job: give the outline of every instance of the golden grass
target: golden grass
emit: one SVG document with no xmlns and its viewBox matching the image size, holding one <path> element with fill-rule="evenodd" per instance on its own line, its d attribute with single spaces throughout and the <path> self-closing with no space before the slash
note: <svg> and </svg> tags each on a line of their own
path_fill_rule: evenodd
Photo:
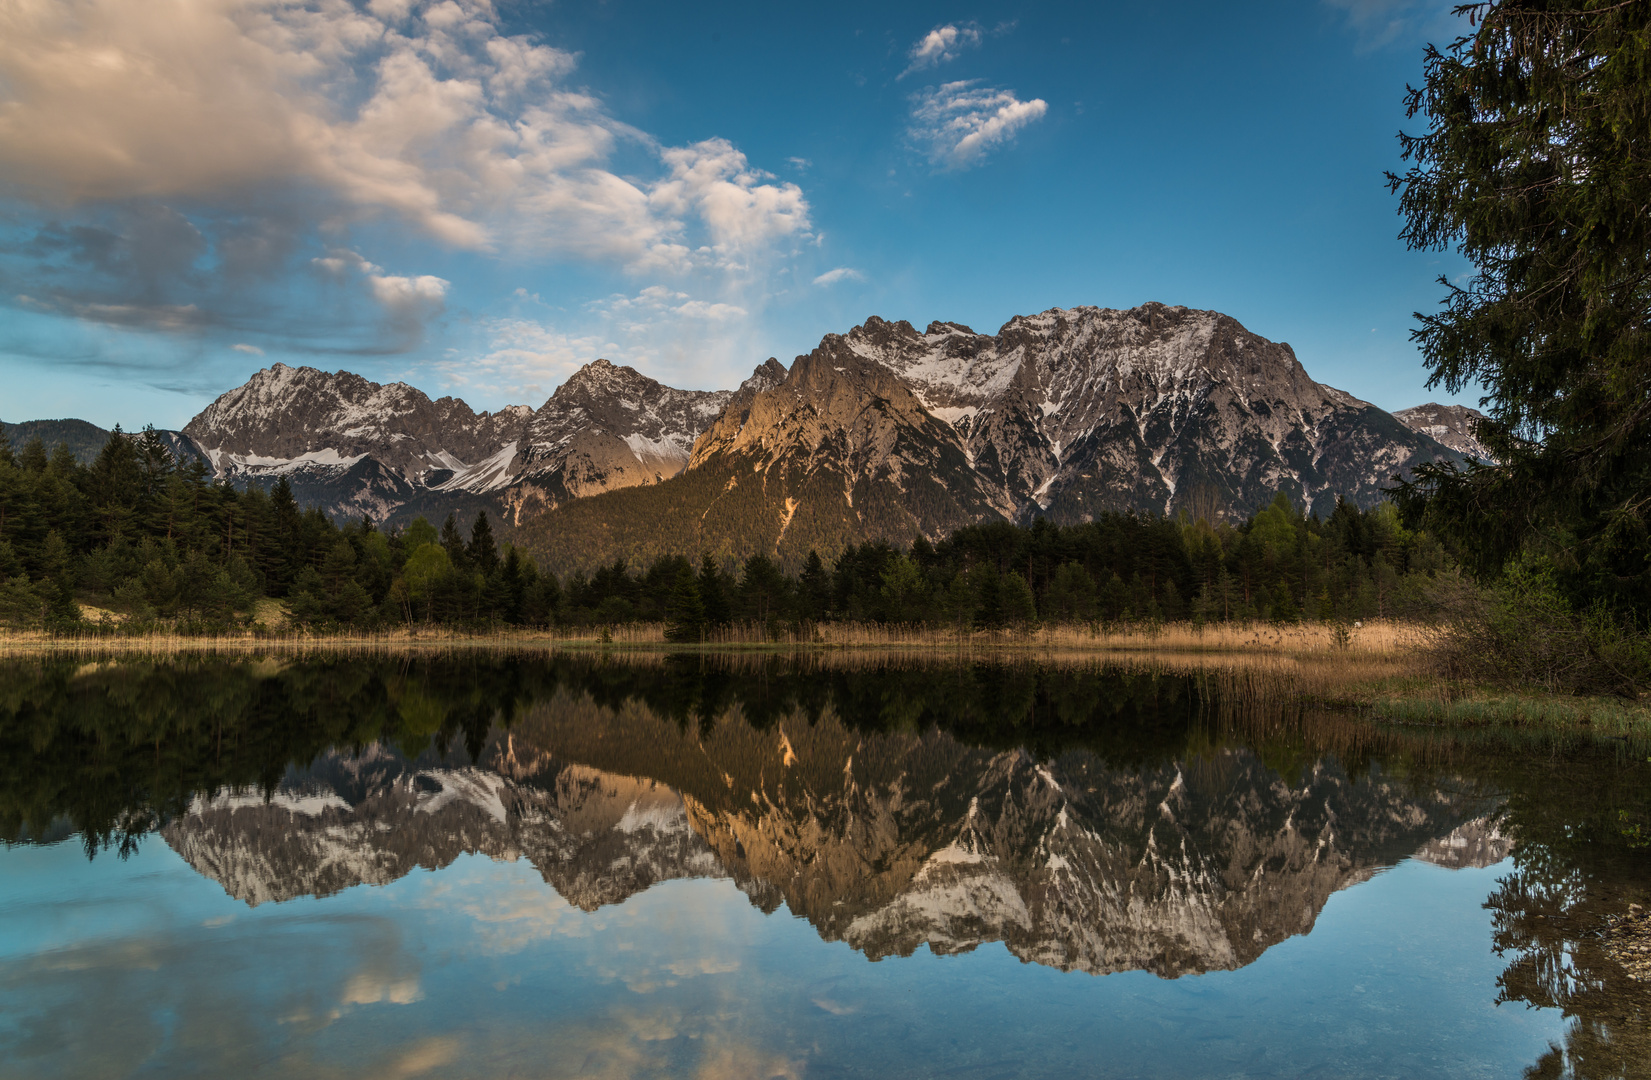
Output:
<svg viewBox="0 0 1651 1080">
<path fill-rule="evenodd" d="M 656 647 L 666 644 L 662 625 L 638 624 L 611 628 L 605 642 L 600 628 L 571 636 L 516 630 L 482 633 L 425 627 L 365 633 L 320 635 L 288 630 L 261 633 L 194 635 L 160 631 L 139 635 L 99 634 L 50 635 L 41 632 L 0 630 L 0 658 L 54 654 L 91 655 L 171 655 L 189 653 L 235 655 L 309 655 L 443 651 L 549 651 L 618 645 L 623 648 Z"/>
<path fill-rule="evenodd" d="M 662 623 L 638 623 L 555 632 L 510 630 L 476 634 L 432 627 L 403 628 L 366 634 L 317 635 L 291 630 L 209 636 L 169 633 L 54 636 L 36 632 L 0 631 L 0 659 L 69 654 L 80 657 L 198 655 L 298 658 L 338 655 L 449 655 L 465 653 L 597 653 L 632 663 L 655 663 L 671 652 L 692 651 L 722 665 L 766 664 L 778 657 L 826 670 L 965 662 L 1023 663 L 1110 668 L 1208 679 L 1213 698 L 1264 714 L 1285 705 L 1330 708 L 1360 723 L 1375 720 L 1409 726 L 1467 728 L 1586 729 L 1598 734 L 1636 738 L 1651 736 L 1651 709 L 1642 703 L 1515 692 L 1458 683 L 1439 676 L 1431 655 L 1429 626 L 1374 620 L 1352 630 L 1342 641 L 1331 626 L 1216 625 L 1199 628 L 1186 624 L 1120 629 L 1075 625 L 964 633 L 927 627 L 832 623 L 772 634 L 759 624 L 727 628 L 694 645 L 669 643 Z"/>
<path fill-rule="evenodd" d="M 289 628 L 214 635 L 193 635 L 164 630 L 134 635 L 92 632 L 66 635 L 0 629 L 0 656 L 48 652 L 233 652 L 300 649 L 310 652 L 402 647 L 563 648 L 599 647 L 785 651 L 896 650 L 904 653 L 1077 655 L 1122 654 L 1176 657 L 1178 666 L 1196 665 L 1195 657 L 1285 657 L 1356 666 L 1378 660 L 1395 662 L 1420 650 L 1426 632 L 1422 628 L 1402 623 L 1372 623 L 1352 631 L 1350 642 L 1339 647 L 1328 627 L 1212 626 L 1199 629 L 1185 624 L 1110 631 L 1091 625 L 1060 625 L 1021 630 L 959 632 L 920 626 L 832 622 L 772 633 L 758 623 L 717 630 L 700 643 L 668 643 L 664 623 L 634 623 L 546 632 L 514 629 L 475 633 L 425 625 L 365 633 L 315 634 Z"/>
<path fill-rule="evenodd" d="M 694 645 L 668 644 L 663 623 L 639 623 L 555 633 L 515 630 L 475 634 L 430 627 L 403 628 L 366 634 L 316 635 L 293 631 L 194 636 L 161 631 L 144 635 L 96 634 L 55 636 L 26 632 L 0 632 L 0 658 L 63 653 L 80 656 L 177 654 L 311 656 L 362 654 L 485 652 L 615 652 L 633 658 L 684 650 L 719 656 L 723 663 L 744 655 L 761 662 L 777 654 L 806 657 L 827 667 L 969 661 L 1022 661 L 1061 665 L 1102 665 L 1180 675 L 1201 674 L 1219 678 L 1227 690 L 1265 701 L 1305 699 L 1323 703 L 1356 704 L 1397 680 L 1426 678 L 1422 628 L 1396 623 L 1370 624 L 1355 630 L 1344 645 L 1325 627 L 1216 626 L 1201 629 L 1178 625 L 1132 631 L 1107 631 L 1091 626 L 1048 626 L 1032 630 L 959 633 L 923 627 L 836 623 L 768 636 L 763 626 L 732 627 Z"/>
</svg>

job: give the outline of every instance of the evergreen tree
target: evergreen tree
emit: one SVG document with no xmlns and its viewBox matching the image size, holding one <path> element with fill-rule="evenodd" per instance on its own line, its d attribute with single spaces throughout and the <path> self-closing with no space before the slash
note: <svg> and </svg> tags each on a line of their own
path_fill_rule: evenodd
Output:
<svg viewBox="0 0 1651 1080">
<path fill-rule="evenodd" d="M 1000 593 L 1001 619 L 1004 624 L 1019 626 L 1037 623 L 1037 612 L 1032 591 L 1026 578 L 1014 572 L 1002 575 Z"/>
<path fill-rule="evenodd" d="M 92 464 L 86 486 L 94 521 L 94 540 L 105 543 L 132 533 L 138 500 L 143 488 L 144 477 L 132 441 L 126 437 L 118 425 Z M 25 463 L 36 445 L 36 439 L 25 450 Z"/>
<path fill-rule="evenodd" d="M 1401 137 L 1404 156 L 1414 164 L 1404 176 L 1388 175 L 1406 221 L 1402 237 L 1415 249 L 1456 248 L 1477 267 L 1473 278 L 1460 286 L 1441 276 L 1446 295 L 1441 313 L 1422 316 L 1415 334 L 1435 384 L 1456 392 L 1476 384 L 1485 388 L 1489 417 L 1475 431 L 1497 460 L 1459 470 L 1448 465 L 1423 466 L 1398 492 L 1407 522 L 1424 524 L 1457 545 L 1472 570 L 1494 574 L 1523 551 L 1551 560 L 1578 603 L 1601 599 L 1628 611 L 1651 609 L 1651 212 L 1651 4 L 1641 0 L 1503 0 L 1467 6 L 1478 26 L 1444 50 L 1426 49 L 1423 85 L 1408 92 L 1408 115 L 1426 117 L 1426 131 Z"/>
<path fill-rule="evenodd" d="M 269 514 L 272 537 L 272 549 L 263 569 L 272 596 L 284 596 L 299 568 L 298 551 L 303 529 L 302 515 L 292 491 L 288 477 L 281 475 L 271 490 Z"/>
<path fill-rule="evenodd" d="M 455 512 L 450 512 L 441 529 L 439 541 L 446 552 L 451 566 L 461 572 L 469 568 L 470 562 L 467 545 L 460 532 Z"/>
<path fill-rule="evenodd" d="M 831 593 L 831 580 L 817 551 L 811 549 L 798 582 L 798 606 L 800 615 L 804 620 L 823 621 L 828 615 Z M 932 559 L 933 552 L 930 546 L 929 554 Z"/>
<path fill-rule="evenodd" d="M 706 625 L 706 614 L 695 575 L 685 561 L 677 570 L 665 612 L 667 639 L 676 642 L 689 642 L 701 640 Z"/>
<path fill-rule="evenodd" d="M 731 622 L 732 613 L 726 576 L 707 552 L 703 557 L 696 584 L 701 598 L 707 623 L 712 626 L 725 626 Z"/>
<path fill-rule="evenodd" d="M 1053 621 L 1077 621 L 1086 620 L 1094 616 L 1096 591 L 1093 579 L 1078 563 L 1069 561 L 1062 564 L 1056 572 L 1046 595 L 1043 610 L 1045 619 Z"/>
<path fill-rule="evenodd" d="M 743 618 L 759 623 L 767 623 L 771 618 L 778 617 L 785 609 L 788 582 L 770 559 L 758 553 L 746 561 L 739 588 L 740 613 Z"/>
<path fill-rule="evenodd" d="M 49 463 L 49 454 L 42 439 L 38 436 L 33 436 L 25 445 L 18 459 L 18 465 L 24 471 L 30 473 L 44 473 Z M 117 424 L 117 433 L 120 428 Z"/>
<path fill-rule="evenodd" d="M 499 558 L 490 523 L 486 511 L 482 510 L 478 512 L 472 528 L 470 540 L 466 548 L 466 553 L 470 564 L 485 574 L 490 574 L 499 567 Z"/>
</svg>

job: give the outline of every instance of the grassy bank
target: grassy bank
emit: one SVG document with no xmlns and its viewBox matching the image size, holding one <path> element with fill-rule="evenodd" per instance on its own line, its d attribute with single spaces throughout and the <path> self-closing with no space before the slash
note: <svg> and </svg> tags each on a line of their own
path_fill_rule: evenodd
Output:
<svg viewBox="0 0 1651 1080">
<path fill-rule="evenodd" d="M 48 635 L 40 632 L 0 631 L 0 658 L 74 654 L 90 659 L 109 656 L 228 655 L 302 657 L 467 652 L 602 652 L 644 664 L 684 651 L 718 657 L 720 663 L 761 663 L 778 653 L 830 668 L 869 664 L 986 661 L 1110 666 L 1211 679 L 1225 699 L 1269 707 L 1300 705 L 1331 709 L 1362 719 L 1406 726 L 1523 729 L 1542 731 L 1585 730 L 1605 736 L 1651 736 L 1651 708 L 1641 702 L 1509 690 L 1441 676 L 1431 650 L 1432 628 L 1416 623 L 1373 621 L 1360 626 L 1241 624 L 1141 626 L 1122 628 L 1075 624 L 974 632 L 886 624 L 830 623 L 789 630 L 752 625 L 723 628 L 697 644 L 670 643 L 663 623 L 635 623 L 604 627 L 464 632 L 426 626 L 365 634 L 319 635 L 288 631 L 202 636 L 173 633 Z"/>
</svg>

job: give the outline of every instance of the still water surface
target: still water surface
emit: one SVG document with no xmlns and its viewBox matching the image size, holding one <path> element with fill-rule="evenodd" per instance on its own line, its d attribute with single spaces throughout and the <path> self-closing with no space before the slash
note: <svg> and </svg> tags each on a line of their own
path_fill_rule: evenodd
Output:
<svg viewBox="0 0 1651 1080">
<path fill-rule="evenodd" d="M 0 1072 L 5 1077 L 1070 1077 L 1651 1077 L 1651 986 L 1617 942 L 1651 898 L 1651 749 L 1622 743 L 1377 730 L 1341 717 L 1285 716 L 1219 699 L 1199 681 L 1070 668 L 680 657 L 631 661 L 530 658 L 18 664 L 0 667 Z"/>
</svg>

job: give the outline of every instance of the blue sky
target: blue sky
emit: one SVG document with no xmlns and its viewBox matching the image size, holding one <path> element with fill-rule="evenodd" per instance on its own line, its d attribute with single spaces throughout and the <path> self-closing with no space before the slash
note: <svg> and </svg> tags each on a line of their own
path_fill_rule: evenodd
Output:
<svg viewBox="0 0 1651 1080">
<path fill-rule="evenodd" d="M 1290 343 L 1313 376 L 1390 409 L 1437 399 L 1408 335 L 1414 311 L 1435 308 L 1439 273 L 1463 273 L 1455 255 L 1405 251 L 1382 170 L 1396 167 L 1404 85 L 1419 78 L 1422 45 L 1459 33 L 1444 2 L 1317 0 L 1267 4 L 795 4 L 531 3 L 518 0 L 28 0 L 11 9 L 0 54 L 0 419 L 77 416 L 102 424 L 180 426 L 211 399 L 275 360 L 404 381 L 484 408 L 539 403 L 575 368 L 601 355 L 683 388 L 731 387 L 770 354 L 786 361 L 872 315 L 993 330 L 1013 315 L 1078 304 L 1125 308 L 1150 300 L 1225 311 L 1259 334 Z"/>
</svg>

